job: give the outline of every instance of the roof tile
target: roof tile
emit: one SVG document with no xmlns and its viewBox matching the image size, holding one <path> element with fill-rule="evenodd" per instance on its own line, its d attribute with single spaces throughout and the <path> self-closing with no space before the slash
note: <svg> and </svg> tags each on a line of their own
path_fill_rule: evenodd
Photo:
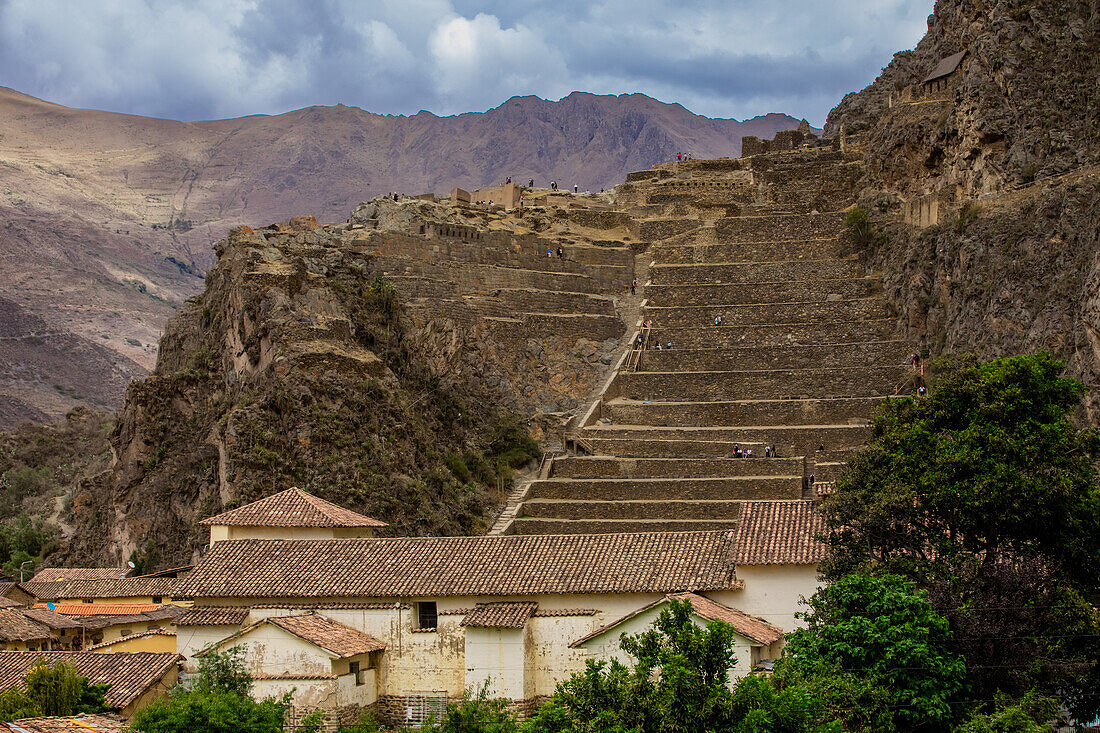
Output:
<svg viewBox="0 0 1100 733">
<path fill-rule="evenodd" d="M 176 620 L 176 626 L 206 626 L 229 625 L 238 626 L 246 620 L 249 614 L 249 607 L 192 607 Z"/>
<path fill-rule="evenodd" d="M 125 578 L 129 572 L 129 568 L 102 567 L 84 568 L 47 567 L 40 570 L 31 578 L 29 582 L 65 582 L 75 580 L 108 580 Z"/>
<path fill-rule="evenodd" d="M 310 643 L 334 653 L 340 658 L 344 658 L 375 651 L 385 650 L 385 644 L 377 639 L 318 614 L 310 614 L 269 617 L 266 622 L 276 626 Z"/>
<path fill-rule="evenodd" d="M 416 596 L 527 595 L 550 593 L 617 593 L 723 589 L 738 587 L 732 562 L 733 531 L 581 535 L 516 535 L 465 537 L 326 540 L 242 540 L 217 542 L 177 591 L 181 595 L 198 598 L 404 598 Z"/>
<path fill-rule="evenodd" d="M 669 598 L 689 601 L 696 614 L 703 618 L 725 622 L 734 628 L 740 635 L 764 645 L 768 645 L 782 638 L 784 631 L 763 619 L 743 612 L 694 593 L 669 594 Z"/>
<path fill-rule="evenodd" d="M 199 523 L 208 526 L 213 525 L 279 527 L 386 527 L 386 523 L 356 513 L 326 501 L 294 487 L 204 520 Z"/>
<path fill-rule="evenodd" d="M 536 602 L 492 602 L 477 604 L 475 608 L 465 616 L 461 623 L 462 626 L 473 627 L 504 628 L 522 629 L 538 607 Z"/>
<path fill-rule="evenodd" d="M 71 652 L 16 652 L 0 651 L 0 690 L 23 687 L 26 673 L 42 659 L 52 666 L 62 661 L 71 662 L 80 675 L 89 678 L 91 683 L 109 685 L 105 699 L 106 705 L 112 709 L 122 709 L 138 698 L 159 681 L 170 670 L 176 667 L 181 657 L 174 653 L 133 652 L 129 653 Z"/>
<path fill-rule="evenodd" d="M 734 564 L 741 565 L 816 564 L 825 557 L 826 547 L 820 538 L 825 529 L 824 520 L 816 502 L 799 500 L 795 501 L 753 501 L 743 503 L 738 523 L 732 556 Z"/>
<path fill-rule="evenodd" d="M 72 716 L 61 716 L 26 718 L 16 720 L 5 723 L 0 723 L 0 730 L 18 731 L 24 733 L 120 733 L 129 730 L 129 725 L 120 718 L 113 716 L 83 714 Z"/>
</svg>

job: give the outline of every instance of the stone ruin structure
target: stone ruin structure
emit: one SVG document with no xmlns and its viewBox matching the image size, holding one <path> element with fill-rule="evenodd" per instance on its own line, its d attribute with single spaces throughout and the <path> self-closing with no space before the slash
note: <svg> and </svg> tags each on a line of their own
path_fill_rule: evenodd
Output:
<svg viewBox="0 0 1100 733">
<path fill-rule="evenodd" d="M 785 130 L 777 132 L 772 140 L 765 140 L 755 136 L 744 136 L 741 140 L 741 157 L 746 157 L 795 150 L 805 145 L 814 143 L 818 141 L 818 137 L 812 133 L 808 122 L 804 118 L 796 130 Z"/>
</svg>

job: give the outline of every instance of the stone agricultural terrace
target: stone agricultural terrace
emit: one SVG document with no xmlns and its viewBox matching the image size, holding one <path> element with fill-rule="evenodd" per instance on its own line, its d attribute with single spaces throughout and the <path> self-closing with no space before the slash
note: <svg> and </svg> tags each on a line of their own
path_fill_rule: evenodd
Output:
<svg viewBox="0 0 1100 733">
<path fill-rule="evenodd" d="M 824 148 L 802 149 L 733 160 L 685 161 L 634 173 L 614 193 L 615 210 L 630 218 L 649 244 L 638 272 L 647 272 L 637 321 L 629 324 L 633 346 L 567 433 L 570 450 L 545 462 L 538 477 L 516 494 L 493 531 L 516 533 L 573 533 L 734 529 L 746 501 L 812 502 L 829 489 L 844 464 L 846 453 L 869 439 L 869 419 L 881 398 L 910 391 L 919 379 L 908 359 L 914 348 L 895 336 L 895 316 L 881 295 L 880 280 L 864 270 L 845 240 L 845 210 L 854 202 L 860 163 L 857 155 Z M 773 444 L 779 457 L 765 457 L 765 447 Z"/>
</svg>

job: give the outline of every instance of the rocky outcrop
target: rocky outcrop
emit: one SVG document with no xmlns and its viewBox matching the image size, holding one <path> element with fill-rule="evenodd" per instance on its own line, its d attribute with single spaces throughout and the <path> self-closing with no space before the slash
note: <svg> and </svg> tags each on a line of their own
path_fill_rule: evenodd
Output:
<svg viewBox="0 0 1100 733">
<path fill-rule="evenodd" d="M 1097 285 L 1100 280 L 1100 168 L 1100 110 L 1095 84 L 1100 75 L 1100 6 L 1095 2 L 1019 2 L 1015 0 L 938 0 L 926 35 L 913 51 L 899 53 L 872 86 L 848 96 L 830 113 L 825 135 L 836 137 L 842 129 L 864 158 L 861 205 L 871 213 L 877 233 L 866 237 L 862 261 L 881 275 L 907 338 L 925 344 L 933 354 L 972 351 L 984 357 L 1048 349 L 1067 361 L 1067 373 L 1093 388 L 1080 417 L 1094 423 L 1100 415 Z M 966 52 L 956 71 L 927 84 L 923 82 L 940 60 L 958 52 Z"/>
</svg>

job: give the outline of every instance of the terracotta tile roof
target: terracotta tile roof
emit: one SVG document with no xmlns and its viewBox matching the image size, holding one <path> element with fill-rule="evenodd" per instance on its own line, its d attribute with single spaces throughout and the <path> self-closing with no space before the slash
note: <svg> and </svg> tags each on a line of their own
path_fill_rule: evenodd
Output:
<svg viewBox="0 0 1100 733">
<path fill-rule="evenodd" d="M 763 619 L 743 612 L 694 593 L 669 594 L 668 598 L 689 601 L 696 614 L 703 618 L 725 622 L 734 628 L 740 635 L 766 646 L 782 638 L 784 631 Z"/>
<path fill-rule="evenodd" d="M 295 487 L 201 521 L 200 525 L 215 525 L 277 527 L 385 527 L 386 523 L 361 515 L 316 497 Z"/>
<path fill-rule="evenodd" d="M 16 720 L 0 724 L 0 731 L 17 731 L 23 733 L 120 733 L 129 730 L 129 724 L 117 717 L 101 715 L 83 714 L 74 716 L 26 718 Z"/>
<path fill-rule="evenodd" d="M 823 518 L 815 502 L 798 500 L 794 501 L 755 501 L 743 503 L 737 527 L 732 558 L 736 565 L 816 564 L 824 558 L 826 547 L 819 537 L 825 530 Z"/>
<path fill-rule="evenodd" d="M 603 626 L 571 643 L 570 647 L 578 647 L 595 638 L 636 617 L 673 599 L 689 601 L 696 615 L 709 620 L 718 620 L 730 624 L 738 634 L 762 645 L 768 645 L 783 637 L 783 631 L 763 619 L 749 615 L 697 594 L 684 592 L 668 595 Z"/>
<path fill-rule="evenodd" d="M 465 537 L 326 540 L 243 540 L 217 542 L 177 591 L 184 596 L 210 598 L 406 598 L 415 596 L 524 595 L 551 593 L 617 593 L 725 589 L 739 587 L 732 562 L 733 531 L 578 535 L 516 535 Z"/>
<path fill-rule="evenodd" d="M 205 626 L 228 625 L 238 626 L 246 620 L 249 614 L 249 608 L 245 607 L 226 608 L 218 607 L 192 607 L 176 620 L 176 626 Z"/>
<path fill-rule="evenodd" d="M 47 640 L 52 638 L 51 629 L 44 624 L 24 614 L 21 609 L 0 608 L 0 640 L 7 642 L 23 642 Z"/>
<path fill-rule="evenodd" d="M 155 636 L 161 636 L 176 637 L 175 631 L 168 629 L 155 629 L 144 632 L 135 633 L 112 640 L 103 642 L 87 647 L 87 651 L 92 651 L 111 647 L 122 642 Z"/>
<path fill-rule="evenodd" d="M 492 602 L 477 604 L 473 610 L 462 619 L 461 625 L 471 627 L 506 628 L 522 629 L 537 608 L 537 603 L 531 602 Z"/>
<path fill-rule="evenodd" d="M 0 607 L 22 607 L 23 604 L 19 602 L 0 595 Z"/>
<path fill-rule="evenodd" d="M 138 615 L 159 608 L 158 604 L 112 604 L 58 603 L 53 607 L 56 613 L 70 616 L 103 615 L 125 616 L 130 615 Z M 44 603 L 35 604 L 34 608 L 47 609 Z"/>
<path fill-rule="evenodd" d="M 172 578 L 127 578 L 123 579 L 93 580 L 76 580 L 60 584 L 53 598 L 92 598 L 97 599 L 135 597 L 174 597 L 178 584 L 182 581 Z M 36 593 L 34 594 L 41 599 L 45 597 Z"/>
<path fill-rule="evenodd" d="M 58 598 L 57 592 L 65 586 L 68 582 L 60 581 L 28 581 L 19 585 L 27 592 L 38 599 L 49 600 Z"/>
<path fill-rule="evenodd" d="M 0 583 L 0 598 L 6 601 L 12 600 L 6 597 L 9 592 L 17 588 L 29 593 L 26 588 L 26 583 L 21 583 L 13 581 L 9 581 Z"/>
<path fill-rule="evenodd" d="M 106 705 L 112 709 L 123 709 L 160 681 L 166 673 L 175 668 L 182 657 L 174 653 L 135 652 L 131 653 L 69 652 L 0 652 L 0 690 L 23 687 L 26 674 L 41 659 L 52 665 L 62 661 L 70 662 L 81 676 L 87 677 L 92 683 L 109 685 L 105 699 Z"/>
<path fill-rule="evenodd" d="M 381 651 L 385 649 L 385 644 L 377 639 L 318 614 L 311 614 L 268 617 L 266 622 L 282 629 L 314 645 L 333 653 L 339 658 L 345 658 L 374 651 Z"/>
<path fill-rule="evenodd" d="M 55 630 L 80 628 L 80 624 L 65 616 L 45 608 L 32 607 L 34 608 L 27 608 L 22 611 L 26 616 Z"/>
<path fill-rule="evenodd" d="M 48 567 L 40 570 L 31 578 L 29 582 L 65 582 L 75 580 L 108 580 L 126 578 L 130 568 L 78 568 Z"/>
</svg>

